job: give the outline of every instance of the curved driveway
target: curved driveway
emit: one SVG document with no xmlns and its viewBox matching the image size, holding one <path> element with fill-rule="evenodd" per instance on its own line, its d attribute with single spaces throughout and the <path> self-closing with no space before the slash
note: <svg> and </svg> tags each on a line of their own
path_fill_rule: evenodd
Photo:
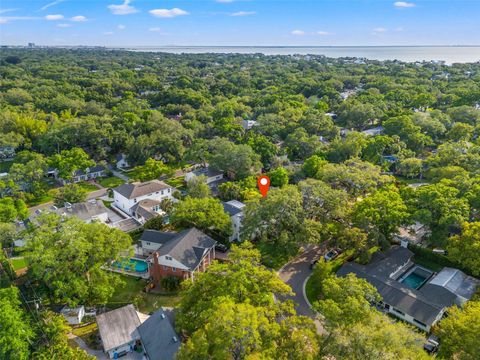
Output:
<svg viewBox="0 0 480 360">
<path fill-rule="evenodd" d="M 319 332 L 323 332 L 323 329 L 320 323 L 316 318 L 316 314 L 310 307 L 304 295 L 304 284 L 313 271 L 310 268 L 310 264 L 313 259 L 320 257 L 324 250 L 323 246 L 317 246 L 309 245 L 302 254 L 298 256 L 281 268 L 278 272 L 281 279 L 292 288 L 294 295 L 287 298 L 293 300 L 296 304 L 296 310 L 298 315 L 307 316 L 315 320 Z"/>
</svg>

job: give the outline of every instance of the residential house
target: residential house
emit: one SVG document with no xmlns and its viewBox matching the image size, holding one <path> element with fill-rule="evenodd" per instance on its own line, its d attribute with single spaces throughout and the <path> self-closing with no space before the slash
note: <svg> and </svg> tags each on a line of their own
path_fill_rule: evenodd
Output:
<svg viewBox="0 0 480 360">
<path fill-rule="evenodd" d="M 141 323 L 140 317 L 133 305 L 129 304 L 129 305 L 101 314 L 96 317 L 98 328 L 104 351 L 110 359 L 116 359 L 132 351 L 141 344 L 140 335 L 137 329 Z"/>
<path fill-rule="evenodd" d="M 142 224 L 151 219 L 160 215 L 164 215 L 164 213 L 160 206 L 161 202 L 157 200 L 149 199 L 144 199 L 136 203 L 131 209 L 132 215 L 136 220 Z"/>
<path fill-rule="evenodd" d="M 10 160 L 14 158 L 15 156 L 15 147 L 11 146 L 0 146 L 0 160 L 4 161 L 5 160 Z"/>
<path fill-rule="evenodd" d="M 377 136 L 382 134 L 384 130 L 385 129 L 381 126 L 377 126 L 377 127 L 372 128 L 362 131 L 361 133 L 367 136 Z"/>
<path fill-rule="evenodd" d="M 394 247 L 384 253 L 379 252 L 374 254 L 370 263 L 366 265 L 361 265 L 353 262 L 344 264 L 337 273 L 338 276 L 345 276 L 351 273 L 366 280 L 376 288 L 383 299 L 377 305 L 380 309 L 401 319 L 427 332 L 444 316 L 448 308 L 454 305 L 461 306 L 473 296 L 479 284 L 478 280 L 465 274 L 459 270 L 446 267 L 436 274 L 432 271 L 416 264 L 412 260 L 413 253 L 405 247 Z"/>
<path fill-rule="evenodd" d="M 154 313 L 137 328 L 140 335 L 145 357 L 149 360 L 173 360 L 180 347 L 180 338 L 176 333 L 168 316 L 168 314 L 163 308 Z"/>
<path fill-rule="evenodd" d="M 172 195 L 174 191 L 174 188 L 159 180 L 151 180 L 153 181 L 131 183 L 121 185 L 113 189 L 114 201 L 114 206 L 129 215 L 134 217 L 137 216 L 144 221 L 147 217 L 146 212 L 156 213 L 160 211 L 159 205 L 162 200 L 167 199 L 174 199 Z M 149 202 L 141 202 L 144 200 L 149 200 Z"/>
<path fill-rule="evenodd" d="M 232 200 L 227 202 L 222 202 L 223 207 L 225 212 L 230 216 L 232 224 L 233 232 L 229 239 L 231 241 L 240 241 L 240 236 L 241 224 L 244 216 L 243 211 L 245 204 L 236 200 Z"/>
<path fill-rule="evenodd" d="M 84 170 L 78 169 L 74 174 L 71 181 L 65 179 L 59 178 L 59 181 L 64 185 L 71 183 L 77 183 L 83 181 L 87 181 L 106 176 L 106 168 L 101 165 L 95 165 L 95 166 L 88 168 Z M 58 171 L 49 169 L 47 176 L 53 171 L 54 177 L 58 179 Z"/>
<path fill-rule="evenodd" d="M 258 122 L 254 120 L 249 120 L 243 119 L 242 122 L 242 126 L 245 130 L 249 130 L 253 128 L 253 127 L 258 125 Z"/>
<path fill-rule="evenodd" d="M 191 228 L 178 233 L 164 232 L 153 230 L 145 230 L 140 239 L 141 243 L 141 250 L 144 256 L 148 256 L 148 260 L 150 264 L 150 275 L 156 284 L 164 277 L 175 276 L 183 279 L 190 278 L 194 278 L 195 272 L 202 272 L 208 267 L 215 257 L 215 246 L 217 242 L 196 228 Z"/>
<path fill-rule="evenodd" d="M 130 166 L 127 160 L 127 156 L 124 154 L 120 154 L 116 156 L 116 166 L 118 169 L 122 169 L 130 167 Z"/>
<path fill-rule="evenodd" d="M 423 224 L 419 222 L 415 222 L 414 224 L 406 226 L 399 227 L 396 234 L 394 234 L 394 239 L 402 243 L 405 248 L 409 244 L 415 245 L 422 246 L 424 242 L 424 240 L 431 232 L 428 226 Z"/>
<path fill-rule="evenodd" d="M 72 308 L 71 308 L 67 306 L 63 307 L 60 312 L 63 316 L 69 325 L 76 325 L 81 324 L 82 320 L 85 315 L 85 307 L 82 305 L 76 307 Z"/>
<path fill-rule="evenodd" d="M 98 201 L 94 199 L 85 202 L 72 204 L 67 202 L 66 201 L 65 206 L 54 211 L 59 215 L 64 216 L 73 216 L 78 218 L 82 220 L 86 223 L 98 222 L 107 223 L 109 222 L 109 215 L 108 210 L 102 201 Z"/>
<path fill-rule="evenodd" d="M 185 174 L 185 181 L 187 182 L 194 178 L 198 176 L 202 176 L 202 175 L 206 177 L 206 184 L 210 184 L 221 180 L 225 177 L 222 171 L 215 170 L 208 166 L 206 167 L 200 168 L 189 172 Z"/>
</svg>

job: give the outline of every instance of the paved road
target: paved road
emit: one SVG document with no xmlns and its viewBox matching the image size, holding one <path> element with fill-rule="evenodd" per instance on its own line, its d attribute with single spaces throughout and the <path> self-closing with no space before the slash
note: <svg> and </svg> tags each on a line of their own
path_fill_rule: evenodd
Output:
<svg viewBox="0 0 480 360">
<path fill-rule="evenodd" d="M 90 192 L 87 196 L 87 200 L 94 199 L 108 195 L 107 194 L 107 189 L 104 188 Z M 41 209 L 39 210 L 47 209 L 54 204 L 51 200 L 50 202 L 45 203 L 35 206 L 29 208 L 30 213 L 34 213 L 36 210 Z"/>
<path fill-rule="evenodd" d="M 129 181 L 129 177 L 127 176 L 122 172 L 120 172 L 112 168 L 113 169 L 110 169 L 112 173 L 115 177 L 119 178 L 124 181 L 127 182 Z"/>
<path fill-rule="evenodd" d="M 106 354 L 103 352 L 104 351 L 91 349 L 81 338 L 77 336 L 72 333 L 67 334 L 68 339 L 73 339 L 78 345 L 81 349 L 85 350 L 88 354 L 96 357 L 97 359 L 102 360 L 107 360 L 108 358 Z"/>
<path fill-rule="evenodd" d="M 304 295 L 303 286 L 305 282 L 312 272 L 310 268 L 310 262 L 321 255 L 325 250 L 320 246 L 308 246 L 302 254 L 298 256 L 279 270 L 279 275 L 282 280 L 292 288 L 294 295 L 288 298 L 295 302 L 297 314 L 310 317 L 315 320 L 316 325 L 319 332 L 324 332 L 323 328 L 318 320 L 316 320 L 316 314 L 310 307 Z"/>
</svg>

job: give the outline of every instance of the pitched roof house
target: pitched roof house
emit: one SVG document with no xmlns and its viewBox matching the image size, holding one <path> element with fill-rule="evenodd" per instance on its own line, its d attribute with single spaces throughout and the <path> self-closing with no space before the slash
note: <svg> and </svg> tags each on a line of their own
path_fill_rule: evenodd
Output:
<svg viewBox="0 0 480 360">
<path fill-rule="evenodd" d="M 136 311 L 132 304 L 123 307 L 97 316 L 97 323 L 104 350 L 112 360 L 132 352 L 137 346 L 142 346 L 144 351 L 144 358 L 151 360 L 173 360 L 180 346 L 180 341 L 164 309 L 161 309 L 149 316 Z"/>
<path fill-rule="evenodd" d="M 114 201 L 114 206 L 125 213 L 136 218 L 136 219 L 142 223 L 149 219 L 162 213 L 160 206 L 161 201 L 168 198 L 169 199 L 174 200 L 172 195 L 174 191 L 173 187 L 159 180 L 154 180 L 141 183 L 139 182 L 123 184 L 113 189 Z"/>
<path fill-rule="evenodd" d="M 478 280 L 466 275 L 459 270 L 450 268 L 444 268 L 437 274 L 412 262 L 413 253 L 405 247 L 394 247 L 384 253 L 375 253 L 370 263 L 366 265 L 361 265 L 353 262 L 344 264 L 337 273 L 338 276 L 344 276 L 351 273 L 366 280 L 376 288 L 383 299 L 381 305 L 385 311 L 410 323 L 427 332 L 443 317 L 448 307 L 455 305 L 461 305 L 472 297 L 478 284 Z"/>
<path fill-rule="evenodd" d="M 198 176 L 202 176 L 202 175 L 206 177 L 206 184 L 209 184 L 222 180 L 224 176 L 222 171 L 215 170 L 209 166 L 205 167 L 203 167 L 189 172 L 185 174 L 185 181 L 187 182 L 194 178 Z"/>
<path fill-rule="evenodd" d="M 191 228 L 178 233 L 161 232 L 154 230 L 145 230 L 140 239 L 142 246 L 143 255 L 150 255 L 149 260 L 152 264 L 150 267 L 150 275 L 157 283 L 162 277 L 171 276 L 175 276 L 183 278 L 193 278 L 195 272 L 203 271 L 208 267 L 215 256 L 215 246 L 217 242 L 201 231 L 195 228 Z"/>
<path fill-rule="evenodd" d="M 231 241 L 240 241 L 240 233 L 242 222 L 244 216 L 243 213 L 243 209 L 245 206 L 245 204 L 236 200 L 232 200 L 227 202 L 222 202 L 223 207 L 225 212 L 230 216 L 232 224 L 233 232 L 229 239 Z"/>
</svg>

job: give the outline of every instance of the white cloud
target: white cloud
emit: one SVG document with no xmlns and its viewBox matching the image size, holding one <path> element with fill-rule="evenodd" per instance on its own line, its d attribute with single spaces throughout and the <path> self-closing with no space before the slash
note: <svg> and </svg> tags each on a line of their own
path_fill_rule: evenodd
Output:
<svg viewBox="0 0 480 360">
<path fill-rule="evenodd" d="M 237 12 L 231 13 L 230 16 L 238 17 L 243 16 L 247 16 L 254 15 L 257 13 L 254 11 L 239 11 Z"/>
<path fill-rule="evenodd" d="M 216 0 L 217 3 L 230 3 L 234 2 L 234 0 Z"/>
<path fill-rule="evenodd" d="M 398 27 L 394 29 L 396 30 L 394 31 L 400 32 L 404 31 L 404 28 L 402 27 Z"/>
<path fill-rule="evenodd" d="M 0 17 L 0 24 L 4 24 L 8 23 L 12 21 L 23 20 L 37 20 L 44 19 L 41 17 L 23 16 L 7 16 L 5 17 Z"/>
<path fill-rule="evenodd" d="M 118 26 L 117 24 L 117 29 L 119 30 L 123 30 L 127 27 L 125 25 L 119 24 Z"/>
<path fill-rule="evenodd" d="M 172 18 L 178 16 L 182 16 L 190 14 L 186 11 L 178 8 L 173 8 L 171 9 L 154 9 L 149 11 L 152 16 L 163 18 Z"/>
<path fill-rule="evenodd" d="M 114 34 L 114 32 L 110 31 L 106 32 L 104 32 L 103 35 L 109 36 Z"/>
<path fill-rule="evenodd" d="M 373 31 L 375 33 L 384 33 L 388 31 L 388 29 L 381 27 L 376 27 L 378 28 L 374 28 Z"/>
<path fill-rule="evenodd" d="M 67 28 L 72 26 L 71 24 L 65 23 L 61 23 L 56 26 L 62 28 Z"/>
<path fill-rule="evenodd" d="M 4 18 L 0 18 L 0 24 L 4 24 L 8 23 L 8 19 Z"/>
<path fill-rule="evenodd" d="M 153 27 L 149 29 L 149 31 L 154 32 L 160 32 L 161 30 L 161 28 L 159 27 Z"/>
<path fill-rule="evenodd" d="M 396 2 L 395 1 L 393 5 L 397 8 L 411 8 L 416 6 L 416 4 L 411 2 L 399 1 Z"/>
<path fill-rule="evenodd" d="M 49 21 L 54 21 L 61 20 L 65 17 L 63 15 L 59 14 L 54 14 L 50 15 L 46 15 L 45 18 L 45 19 Z"/>
<path fill-rule="evenodd" d="M 73 17 L 69 20 L 76 22 L 85 22 L 89 20 L 85 17 L 86 16 L 81 15 L 78 15 Z"/>
<path fill-rule="evenodd" d="M 2 14 L 18 10 L 19 9 L 10 8 L 12 9 L 0 9 L 0 14 Z"/>
<path fill-rule="evenodd" d="M 301 36 L 305 35 L 305 32 L 302 30 L 297 30 L 299 29 L 291 31 L 291 33 L 292 35 Z"/>
<path fill-rule="evenodd" d="M 331 35 L 332 33 L 325 31 L 317 31 L 316 34 L 319 35 L 324 36 Z"/>
<path fill-rule="evenodd" d="M 132 2 L 129 0 L 124 0 L 124 2 L 122 5 L 118 5 L 112 4 L 107 6 L 108 9 L 115 15 L 126 15 L 135 13 L 139 12 L 136 8 L 130 5 L 128 5 Z"/>
<path fill-rule="evenodd" d="M 42 7 L 41 7 L 39 11 L 43 11 L 51 7 L 61 3 L 66 0 L 58 0 L 51 2 L 47 4 Z"/>
</svg>

